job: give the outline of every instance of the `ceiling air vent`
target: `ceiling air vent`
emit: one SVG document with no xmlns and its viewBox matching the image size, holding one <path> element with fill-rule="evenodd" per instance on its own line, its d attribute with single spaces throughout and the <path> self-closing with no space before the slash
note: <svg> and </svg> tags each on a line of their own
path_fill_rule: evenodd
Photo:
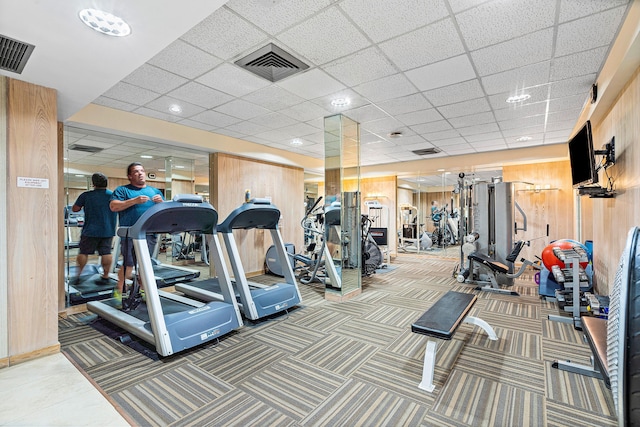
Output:
<svg viewBox="0 0 640 427">
<path fill-rule="evenodd" d="M 440 152 L 441 150 L 437 148 L 428 148 L 424 149 L 416 150 L 412 151 L 414 154 L 422 156 L 436 154 Z"/>
<path fill-rule="evenodd" d="M 241 67 L 251 72 L 272 82 L 275 82 L 309 68 L 309 66 L 282 49 L 271 43 L 235 62 L 235 63 Z"/>
<path fill-rule="evenodd" d="M 82 145 L 78 144 L 74 144 L 69 146 L 69 149 L 73 151 L 79 151 L 89 153 L 98 153 L 104 150 L 103 149 L 103 148 L 91 146 Z"/>
<path fill-rule="evenodd" d="M 8 70 L 8 71 L 20 74 L 23 70 L 26 64 L 26 63 L 35 47 L 34 45 L 29 44 L 0 35 L 0 69 Z"/>
</svg>

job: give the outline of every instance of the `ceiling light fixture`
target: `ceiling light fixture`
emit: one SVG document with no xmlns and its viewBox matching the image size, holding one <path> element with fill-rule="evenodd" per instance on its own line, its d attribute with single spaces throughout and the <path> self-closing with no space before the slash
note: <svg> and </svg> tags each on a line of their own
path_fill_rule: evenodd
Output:
<svg viewBox="0 0 640 427">
<path fill-rule="evenodd" d="M 141 158 L 147 159 L 151 159 L 154 157 L 150 155 L 140 155 Z"/>
<path fill-rule="evenodd" d="M 399 138 L 403 136 L 403 133 L 400 131 L 397 131 L 389 133 L 389 137 L 392 138 Z"/>
<path fill-rule="evenodd" d="M 342 107 L 346 106 L 350 104 L 350 99 L 346 98 L 336 98 L 331 101 L 331 105 L 335 106 L 336 107 Z"/>
<path fill-rule="evenodd" d="M 505 100 L 508 103 L 517 103 L 522 102 L 530 98 L 531 96 L 528 94 L 522 94 L 520 95 L 511 96 Z"/>
<path fill-rule="evenodd" d="M 122 19 L 109 13 L 95 9 L 83 9 L 78 14 L 79 18 L 89 27 L 99 32 L 109 36 L 122 37 L 128 36 L 131 32 L 130 26 Z"/>
<path fill-rule="evenodd" d="M 290 145 L 295 146 L 299 146 L 303 145 L 303 141 L 299 139 L 295 138 L 297 139 L 293 139 L 290 143 Z"/>
<path fill-rule="evenodd" d="M 182 108 L 181 106 L 176 104 L 172 104 L 171 106 L 170 104 L 169 110 L 170 112 L 178 114 L 182 112 Z"/>
<path fill-rule="evenodd" d="M 528 136 L 523 136 L 516 139 L 517 142 L 523 142 L 528 141 L 532 139 L 532 137 Z"/>
<path fill-rule="evenodd" d="M 185 169 L 185 166 L 181 165 L 176 165 L 172 167 L 175 167 L 173 168 L 180 169 Z"/>
</svg>

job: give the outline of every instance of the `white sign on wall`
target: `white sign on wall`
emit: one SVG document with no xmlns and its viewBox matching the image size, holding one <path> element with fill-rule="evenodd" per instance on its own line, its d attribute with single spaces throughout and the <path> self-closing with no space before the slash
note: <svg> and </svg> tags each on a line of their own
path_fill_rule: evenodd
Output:
<svg viewBox="0 0 640 427">
<path fill-rule="evenodd" d="M 45 189 L 49 188 L 49 180 L 45 178 L 25 177 L 17 177 L 17 186 L 27 188 L 41 188 Z"/>
</svg>

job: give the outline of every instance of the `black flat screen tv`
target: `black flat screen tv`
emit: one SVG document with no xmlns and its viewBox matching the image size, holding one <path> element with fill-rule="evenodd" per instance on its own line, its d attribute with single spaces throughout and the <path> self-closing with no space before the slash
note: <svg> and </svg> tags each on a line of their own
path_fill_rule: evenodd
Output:
<svg viewBox="0 0 640 427">
<path fill-rule="evenodd" d="M 598 175 L 595 162 L 595 158 L 593 146 L 592 134 L 590 121 L 587 121 L 583 126 L 568 142 L 572 181 L 572 184 L 574 188 L 598 183 Z"/>
</svg>

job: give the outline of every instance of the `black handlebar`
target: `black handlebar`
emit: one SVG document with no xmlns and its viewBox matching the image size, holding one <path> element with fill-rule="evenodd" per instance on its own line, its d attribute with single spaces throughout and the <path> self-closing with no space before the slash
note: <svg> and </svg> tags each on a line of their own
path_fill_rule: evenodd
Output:
<svg viewBox="0 0 640 427">
<path fill-rule="evenodd" d="M 319 204 L 323 197 L 321 195 L 309 209 L 308 208 L 305 214 L 305 217 L 309 215 L 316 207 Z"/>
</svg>

